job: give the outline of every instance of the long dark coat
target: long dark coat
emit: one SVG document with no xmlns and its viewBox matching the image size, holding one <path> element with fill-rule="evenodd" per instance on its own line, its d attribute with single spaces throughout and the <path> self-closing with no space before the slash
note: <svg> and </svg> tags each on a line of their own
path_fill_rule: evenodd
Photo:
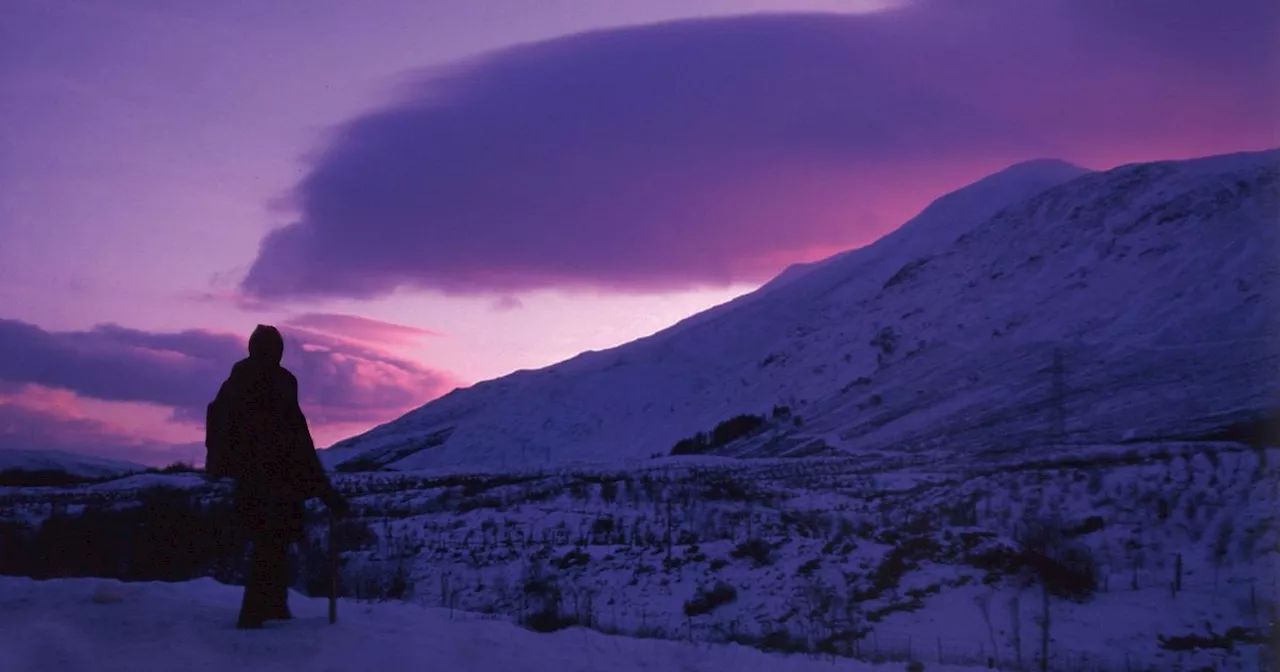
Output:
<svg viewBox="0 0 1280 672">
<path fill-rule="evenodd" d="M 323 496 L 329 489 L 329 482 L 320 462 L 304 415 L 298 403 L 298 384 L 294 375 L 269 356 L 251 356 L 236 363 L 210 408 L 210 417 L 225 424 L 229 433 L 227 453 L 221 463 L 205 465 L 207 472 L 216 477 L 229 476 L 235 479 L 234 507 L 238 523 L 249 534 L 265 534 L 299 540 L 304 537 L 303 516 L 305 499 Z"/>
</svg>

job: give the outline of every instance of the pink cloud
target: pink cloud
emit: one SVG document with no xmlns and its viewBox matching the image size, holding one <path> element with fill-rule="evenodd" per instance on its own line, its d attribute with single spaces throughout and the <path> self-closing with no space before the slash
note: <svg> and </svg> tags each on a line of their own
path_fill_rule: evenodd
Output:
<svg viewBox="0 0 1280 672">
<path fill-rule="evenodd" d="M 64 414 L 68 409 L 98 403 L 96 418 L 115 417 L 102 403 L 132 405 L 130 414 L 137 415 L 142 408 L 166 410 L 167 418 L 150 417 L 151 428 L 169 420 L 191 429 L 203 425 L 205 404 L 213 398 L 233 363 L 245 355 L 245 337 L 201 330 L 166 333 L 143 332 L 114 325 L 102 325 L 86 331 L 52 332 L 17 320 L 0 320 L 0 392 L 8 391 L 10 402 L 26 398 L 25 408 L 51 416 Z M 366 345 L 286 327 L 285 365 L 299 378 L 302 408 L 319 433 L 328 435 L 327 426 L 367 426 L 391 419 L 455 387 L 453 377 Z M 118 436 L 102 427 L 106 444 L 119 445 Z M 144 422 L 138 435 L 148 435 Z M 85 421 L 104 422 L 87 415 Z M 84 433 L 96 426 L 83 425 Z"/>
<path fill-rule="evenodd" d="M 389 420 L 451 390 L 460 383 L 449 374 L 428 369 L 410 360 L 387 353 L 377 348 L 296 328 L 282 327 L 286 342 L 285 365 L 299 377 L 303 407 L 310 419 L 319 424 L 344 424 L 381 422 Z"/>
<path fill-rule="evenodd" d="M 428 329 L 392 323 L 354 315 L 323 313 L 308 313 L 288 319 L 285 324 L 310 330 L 317 330 L 331 334 L 350 337 L 364 342 L 394 345 L 411 344 L 425 337 L 439 337 L 445 335 L 440 332 Z"/>
<path fill-rule="evenodd" d="M 980 3 L 924 2 L 872 15 L 751 15 L 602 30 L 511 48 L 417 78 L 390 105 L 341 125 L 291 194 L 298 220 L 267 235 L 242 286 L 247 293 L 272 299 L 382 296 L 403 287 L 500 296 L 536 288 L 600 288 L 622 291 L 689 289 L 763 280 L 788 263 L 868 242 L 893 228 L 943 191 L 1021 160 L 1051 156 L 1098 168 L 1120 162 L 1267 147 L 1277 142 L 1277 3 L 1256 0 L 1220 3 L 1088 0 L 998 1 Z"/>
<path fill-rule="evenodd" d="M 39 450 L 56 450 L 119 459 L 152 466 L 163 466 L 179 460 L 197 463 L 203 462 L 204 446 L 198 442 L 175 443 L 150 438 L 132 428 L 119 426 L 109 421 L 88 416 L 76 409 L 73 399 L 54 405 L 31 405 L 4 398 L 0 403 L 0 449 Z"/>
</svg>

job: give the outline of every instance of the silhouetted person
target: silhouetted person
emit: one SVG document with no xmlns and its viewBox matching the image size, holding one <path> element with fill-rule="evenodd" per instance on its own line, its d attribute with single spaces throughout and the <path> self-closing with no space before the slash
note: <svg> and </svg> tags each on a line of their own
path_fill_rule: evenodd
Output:
<svg viewBox="0 0 1280 672">
<path fill-rule="evenodd" d="M 214 477 L 234 478 L 234 512 L 237 523 L 253 547 L 237 628 L 260 628 L 266 620 L 292 618 L 287 603 L 288 587 L 288 546 L 305 538 L 303 519 L 305 500 L 319 496 L 334 513 L 340 515 L 348 509 L 346 501 L 336 492 L 323 470 L 298 399 L 298 383 L 293 374 L 280 365 L 285 343 L 276 328 L 259 324 L 248 341 L 249 357 L 236 363 L 208 410 L 208 455 L 205 472 Z"/>
</svg>

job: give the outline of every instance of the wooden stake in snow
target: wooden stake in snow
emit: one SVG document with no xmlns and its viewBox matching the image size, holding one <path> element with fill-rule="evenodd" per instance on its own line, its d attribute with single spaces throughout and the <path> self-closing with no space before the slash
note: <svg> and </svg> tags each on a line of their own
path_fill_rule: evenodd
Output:
<svg viewBox="0 0 1280 672">
<path fill-rule="evenodd" d="M 329 528 L 328 543 L 330 572 L 329 609 L 329 624 L 335 624 L 337 619 L 337 611 L 336 602 L 339 585 L 339 574 L 338 555 L 335 532 L 336 528 L 336 515 L 330 510 L 329 515 Z"/>
<path fill-rule="evenodd" d="M 1175 573 L 1173 588 L 1173 595 L 1175 598 L 1182 587 L 1182 553 L 1176 554 Z"/>
<path fill-rule="evenodd" d="M 672 544 L 672 507 L 669 493 L 666 497 L 666 558 L 668 562 L 665 570 L 670 571 L 671 550 Z"/>
<path fill-rule="evenodd" d="M 1047 583 L 1042 582 L 1043 617 L 1042 618 L 1042 637 L 1041 668 L 1042 672 L 1047 672 L 1048 668 L 1048 655 L 1050 623 L 1049 604 L 1049 593 L 1047 587 Z"/>
</svg>

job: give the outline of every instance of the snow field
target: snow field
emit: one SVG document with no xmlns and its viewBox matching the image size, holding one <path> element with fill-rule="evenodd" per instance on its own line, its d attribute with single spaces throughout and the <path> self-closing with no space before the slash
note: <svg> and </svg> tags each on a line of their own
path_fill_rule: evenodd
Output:
<svg viewBox="0 0 1280 672">
<path fill-rule="evenodd" d="M 327 623 L 327 600 L 291 595 L 295 621 L 271 623 L 262 631 L 237 631 L 233 626 L 241 590 L 206 579 L 177 583 L 125 583 L 99 579 L 64 579 L 45 581 L 0 576 L 0 669 L 17 672 L 219 672 L 232 669 L 247 672 L 420 672 L 426 670 L 488 672 L 638 672 L 643 670 L 813 672 L 832 669 L 832 662 L 808 657 L 771 655 L 739 646 L 696 646 L 685 643 L 612 637 L 580 628 L 542 636 L 500 621 L 468 618 L 410 604 L 341 604 L 337 625 Z M 840 669 L 869 672 L 902 667 L 845 663 Z M 938 668 L 963 672 L 965 667 Z"/>
</svg>

